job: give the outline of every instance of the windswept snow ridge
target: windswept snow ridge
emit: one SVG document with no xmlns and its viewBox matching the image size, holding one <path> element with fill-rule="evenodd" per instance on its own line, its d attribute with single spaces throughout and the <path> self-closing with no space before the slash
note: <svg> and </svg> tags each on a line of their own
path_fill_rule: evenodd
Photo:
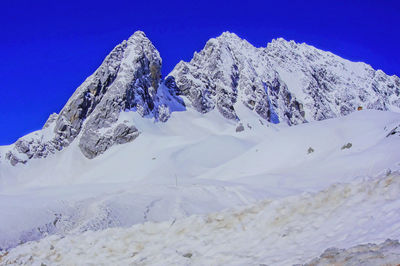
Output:
<svg viewBox="0 0 400 266">
<path fill-rule="evenodd" d="M 346 184 L 337 184 L 317 193 L 308 193 L 276 200 L 267 200 L 248 207 L 220 212 L 202 216 L 195 216 L 159 223 L 145 223 L 126 229 L 119 228 L 62 237 L 52 236 L 37 242 L 31 242 L 13 249 L 1 259 L 4 264 L 45 264 L 56 265 L 92 263 L 98 265 L 104 264 L 123 265 L 131 264 L 150 265 L 286 265 L 306 262 L 315 257 L 324 249 L 331 247 L 347 248 L 361 243 L 380 242 L 387 238 L 400 239 L 400 200 L 398 196 L 400 192 L 400 173 L 394 173 L 389 175 Z M 400 263 L 400 256 L 398 248 L 387 261 Z M 385 262 L 384 257 L 376 262 Z"/>
</svg>

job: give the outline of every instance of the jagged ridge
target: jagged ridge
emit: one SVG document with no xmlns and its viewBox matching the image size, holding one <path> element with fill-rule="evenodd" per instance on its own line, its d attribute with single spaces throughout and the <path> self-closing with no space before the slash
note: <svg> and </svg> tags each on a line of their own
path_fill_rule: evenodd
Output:
<svg viewBox="0 0 400 266">
<path fill-rule="evenodd" d="M 170 74 L 175 80 L 180 90 L 190 101 L 195 109 L 201 112 L 208 112 L 216 107 L 225 118 L 241 120 L 236 110 L 239 105 L 243 104 L 252 110 L 262 118 L 274 123 L 283 122 L 292 125 L 308 121 L 319 120 L 345 115 L 361 107 L 369 109 L 386 110 L 392 110 L 400 107 L 400 79 L 396 76 L 388 76 L 379 70 L 375 72 L 370 65 L 362 63 L 354 63 L 336 56 L 329 52 L 325 52 L 305 44 L 298 44 L 293 41 L 288 42 L 281 38 L 273 41 L 264 48 L 257 48 L 232 33 L 226 32 L 217 38 L 209 40 L 202 51 L 195 53 L 193 59 L 189 62 L 180 62 Z"/>
<path fill-rule="evenodd" d="M 43 158 L 66 147 L 73 141 L 79 141 L 79 146 L 83 154 L 88 158 L 93 158 L 107 150 L 111 146 L 132 141 L 140 134 L 133 121 L 121 120 L 119 113 L 128 110 L 138 112 L 141 116 L 163 122 L 167 121 L 172 111 L 184 111 L 186 106 L 205 114 L 216 108 L 225 118 L 236 121 L 241 121 L 241 105 L 252 111 L 262 120 L 274 123 L 284 122 L 291 125 L 345 115 L 360 108 L 383 110 L 400 110 L 400 79 L 396 76 L 388 76 L 380 70 L 376 71 L 369 65 L 362 63 L 354 63 L 308 45 L 280 39 L 274 40 L 264 48 L 256 48 L 233 33 L 225 32 L 221 36 L 209 40 L 202 51 L 196 53 L 190 62 L 181 61 L 165 79 L 161 81 L 161 70 L 162 62 L 159 53 L 143 32 L 137 31 L 127 40 L 116 46 L 100 66 L 74 93 L 60 113 L 51 115 L 42 130 L 26 136 L 17 141 L 5 156 L 12 164 L 25 163 L 32 158 Z"/>
<path fill-rule="evenodd" d="M 112 145 L 126 143 L 136 138 L 140 133 L 131 121 L 119 121 L 120 112 L 126 110 L 134 110 L 144 117 L 152 117 L 165 122 L 169 116 L 169 110 L 166 104 L 172 101 L 184 103 L 169 90 L 159 90 L 161 75 L 161 59 L 159 53 L 143 32 L 137 31 L 127 40 L 116 46 L 106 58 L 98 69 L 78 88 L 58 115 L 54 113 L 50 116 L 43 129 L 51 132 L 37 132 L 32 136 L 27 136 L 17 141 L 14 146 L 12 151 L 8 152 L 6 156 L 13 165 L 20 163 L 26 163 L 28 159 L 46 157 L 50 154 L 66 147 L 79 136 L 79 146 L 83 154 L 88 158 L 92 158 L 102 153 Z"/>
</svg>

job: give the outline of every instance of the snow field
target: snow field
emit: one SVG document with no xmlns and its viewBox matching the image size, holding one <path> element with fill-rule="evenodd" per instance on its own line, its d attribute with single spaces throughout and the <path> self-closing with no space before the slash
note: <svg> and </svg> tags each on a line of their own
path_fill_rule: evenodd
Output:
<svg viewBox="0 0 400 266">
<path fill-rule="evenodd" d="M 38 265 L 42 263 L 50 265 L 130 265 L 257 265 L 262 263 L 270 265 L 289 265 L 297 263 L 304 263 L 317 256 L 325 249 L 331 247 L 347 248 L 361 243 L 381 242 L 388 238 L 396 239 L 400 238 L 400 200 L 398 196 L 400 192 L 400 173 L 396 172 L 389 175 L 357 181 L 346 184 L 336 184 L 317 193 L 309 193 L 272 200 L 267 200 L 245 207 L 204 215 L 199 215 L 158 223 L 149 222 L 132 226 L 126 229 L 116 228 L 62 237 L 54 235 L 43 239 L 38 242 L 29 242 L 9 251 L 2 259 L 3 264 L 25 264 Z"/>
<path fill-rule="evenodd" d="M 144 133 L 132 143 L 116 146 L 97 158 L 90 160 L 84 158 L 73 142 L 69 148 L 44 160 L 32 160 L 26 166 L 0 167 L 0 249 L 9 249 L 21 243 L 42 238 L 50 234 L 64 235 L 92 230 L 101 230 L 111 227 L 127 227 L 148 221 L 158 222 L 186 217 L 195 214 L 205 214 L 254 203 L 261 200 L 287 197 L 309 192 L 318 192 L 335 183 L 346 183 L 400 169 L 400 138 L 396 135 L 386 136 L 392 129 L 400 124 L 400 114 L 377 111 L 361 111 L 345 117 L 290 127 L 267 124 L 263 125 L 251 115 L 242 110 L 241 115 L 248 118 L 243 132 L 236 133 L 234 123 L 229 124 L 214 112 L 203 116 L 194 112 L 174 113 L 168 123 L 156 123 L 135 117 L 135 113 L 122 113 L 122 120 L 131 115 L 138 121 L 137 126 Z M 353 143 L 350 149 L 340 149 L 347 143 Z M 314 149 L 314 153 L 308 153 L 309 146 Z"/>
</svg>

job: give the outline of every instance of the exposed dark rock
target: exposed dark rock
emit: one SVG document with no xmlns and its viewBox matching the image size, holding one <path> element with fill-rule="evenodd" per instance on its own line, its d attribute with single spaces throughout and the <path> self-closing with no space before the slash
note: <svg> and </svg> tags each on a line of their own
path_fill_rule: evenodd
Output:
<svg viewBox="0 0 400 266">
<path fill-rule="evenodd" d="M 344 145 L 340 148 L 342 149 L 340 150 L 349 149 L 352 147 L 352 143 L 348 143 Z"/>
<path fill-rule="evenodd" d="M 306 266 L 338 265 L 346 266 L 355 265 L 400 265 L 400 243 L 396 240 L 391 240 L 389 239 L 379 245 L 375 244 L 369 244 L 359 245 L 346 249 L 330 248 L 324 251 L 325 252 L 318 257 L 303 265 Z"/>
<path fill-rule="evenodd" d="M 244 127 L 243 124 L 240 123 L 236 128 L 236 132 L 240 132 L 244 131 Z"/>
<path fill-rule="evenodd" d="M 386 136 L 387 137 L 394 135 L 400 135 L 400 126 L 397 126 L 391 130 Z"/>
</svg>

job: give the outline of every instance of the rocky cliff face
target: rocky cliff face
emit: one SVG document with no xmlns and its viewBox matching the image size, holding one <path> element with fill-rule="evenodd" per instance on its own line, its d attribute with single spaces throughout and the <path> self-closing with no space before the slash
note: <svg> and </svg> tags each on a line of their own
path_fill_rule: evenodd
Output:
<svg viewBox="0 0 400 266">
<path fill-rule="evenodd" d="M 292 41 L 288 42 L 283 39 L 274 40 L 264 48 L 256 48 L 234 34 L 226 32 L 217 38 L 209 40 L 202 51 L 195 53 L 193 59 L 189 62 L 180 62 L 169 75 L 174 78 L 182 94 L 188 98 L 193 108 L 204 113 L 216 108 L 228 119 L 241 120 L 236 111 L 238 105 L 243 104 L 261 118 L 274 123 L 282 122 L 292 125 L 308 121 L 325 119 L 348 114 L 360 108 L 384 110 L 400 108 L 400 79 L 395 76 L 388 76 L 380 70 L 376 71 L 369 65 L 362 63 L 354 63 L 336 56 L 329 52 L 325 52 L 305 44 L 298 44 Z"/>
<path fill-rule="evenodd" d="M 237 105 L 244 105 L 262 118 L 277 123 L 282 119 L 290 124 L 301 123 L 305 121 L 303 107 L 290 92 L 267 58 L 262 57 L 261 49 L 256 48 L 244 40 L 231 33 L 224 33 L 218 38 L 209 40 L 202 51 L 196 53 L 191 61 L 187 63 L 181 61 L 169 75 L 175 78 L 176 83 L 182 94 L 188 98 L 194 108 L 200 112 L 208 112 L 217 107 L 222 115 L 228 119 L 241 120 L 236 111 Z"/>
<path fill-rule="evenodd" d="M 130 141 L 137 137 L 139 133 L 137 129 L 127 121 L 121 121 L 117 122 L 121 111 L 126 110 L 134 109 L 143 116 L 149 115 L 153 112 L 155 104 L 154 100 L 161 77 L 161 59 L 158 52 L 142 32 L 137 32 L 127 41 L 116 47 L 110 55 L 113 60 L 101 68 L 99 72 L 99 76 L 94 79 L 95 83 L 91 83 L 79 96 L 78 101 L 72 101 L 70 106 L 65 107 L 60 115 L 64 115 L 67 119 L 61 122 L 55 130 L 59 130 L 66 125 L 70 127 L 70 123 L 76 117 L 81 117 L 81 115 L 74 114 L 71 119 L 70 114 L 76 110 L 77 104 L 81 104 L 83 108 L 77 108 L 85 115 L 81 118 L 87 118 L 84 123 L 78 121 L 82 126 L 82 134 L 79 140 L 79 146 L 84 155 L 89 158 L 92 158 L 103 152 L 115 143 L 125 143 Z"/>
<path fill-rule="evenodd" d="M 217 38 L 209 40 L 202 51 L 196 53 L 190 62 L 181 61 L 165 79 L 161 81 L 161 59 L 159 53 L 142 31 L 138 31 L 127 40 L 115 47 L 102 64 L 74 93 L 60 113 L 51 115 L 42 130 L 30 134 L 18 140 L 5 155 L 11 164 L 24 163 L 33 158 L 43 158 L 64 148 L 74 141 L 78 141 L 81 152 L 88 158 L 93 158 L 107 150 L 111 146 L 132 141 L 141 134 L 132 121 L 122 120 L 119 115 L 123 111 L 135 111 L 145 118 L 151 118 L 157 121 L 166 122 L 173 111 L 183 111 L 187 106 L 204 114 L 216 108 L 227 119 L 238 121 L 243 120 L 238 110 L 243 106 L 254 113 L 262 121 L 294 125 L 308 121 L 319 120 L 345 115 L 358 109 L 400 110 L 400 79 L 395 76 L 389 76 L 363 63 L 354 63 L 308 45 L 280 39 L 274 40 L 264 48 L 257 48 L 234 34 L 226 32 Z"/>
<path fill-rule="evenodd" d="M 116 46 L 106 58 L 98 69 L 78 88 L 58 115 L 56 114 L 51 115 L 42 130 L 26 136 L 18 140 L 5 157 L 10 160 L 11 164 L 23 163 L 32 158 L 43 158 L 66 147 L 76 139 L 83 154 L 88 158 L 92 158 L 102 153 L 114 144 L 121 144 L 134 140 L 140 133 L 131 121 L 119 121 L 119 115 L 121 111 L 130 110 L 136 110 L 142 117 L 149 116 L 164 119 L 168 113 L 157 91 L 160 84 L 161 74 L 161 59 L 159 53 L 147 38 L 143 32 L 137 31 L 129 39 Z"/>
</svg>

